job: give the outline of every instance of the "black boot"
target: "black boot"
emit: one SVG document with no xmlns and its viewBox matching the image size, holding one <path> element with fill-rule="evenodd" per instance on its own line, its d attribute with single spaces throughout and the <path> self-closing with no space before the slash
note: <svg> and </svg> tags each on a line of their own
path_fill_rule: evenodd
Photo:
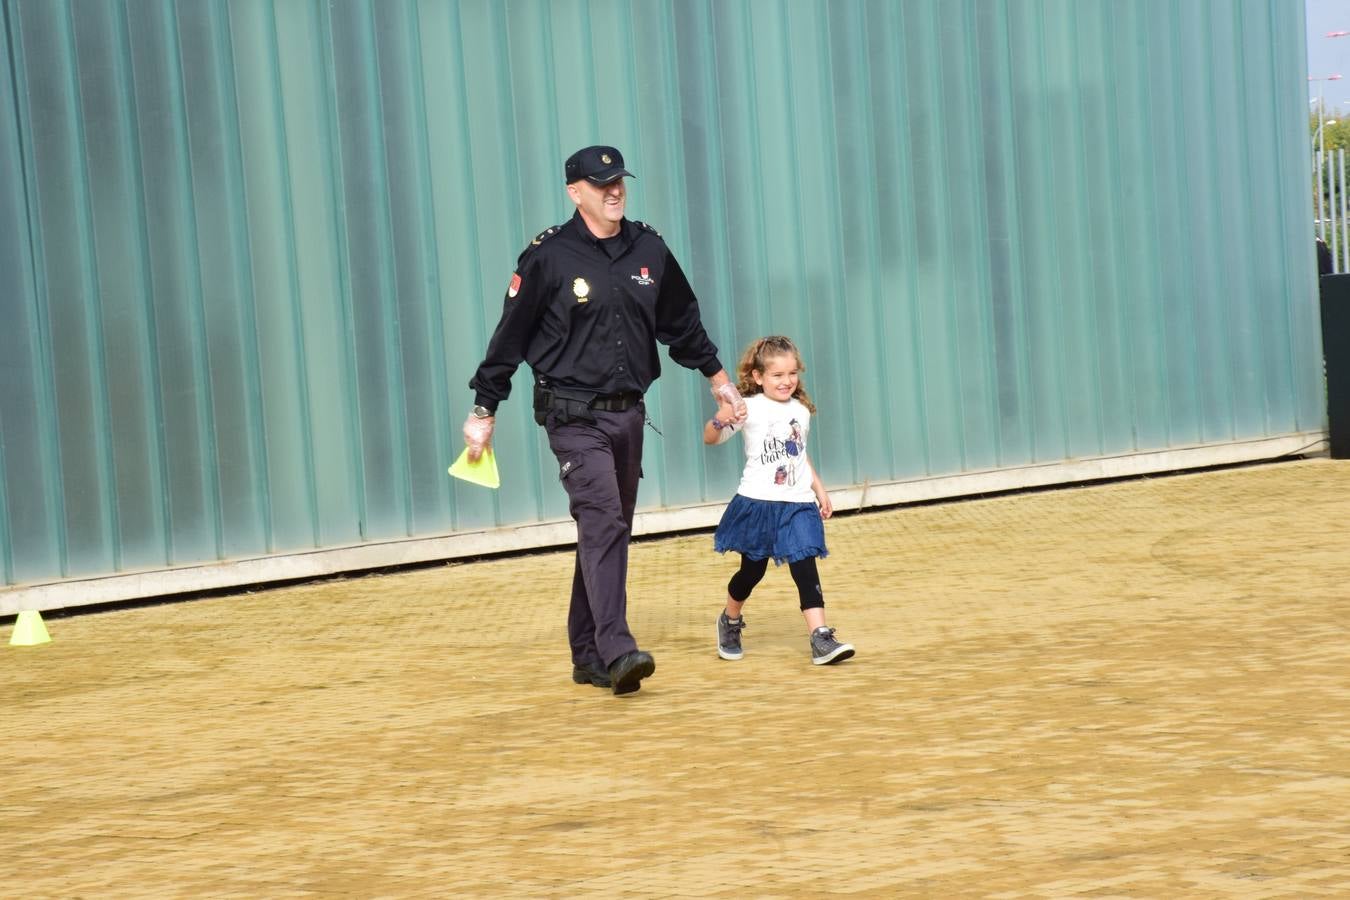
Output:
<svg viewBox="0 0 1350 900">
<path fill-rule="evenodd" d="M 626 653 L 608 666 L 613 693 L 619 695 L 639 691 L 641 680 L 653 674 L 655 667 L 653 656 L 643 651 L 636 650 Z"/>
<path fill-rule="evenodd" d="M 611 680 L 609 675 L 602 669 L 586 665 L 573 664 L 572 679 L 576 684 L 590 684 L 598 687 L 607 688 L 611 687 Z"/>
</svg>

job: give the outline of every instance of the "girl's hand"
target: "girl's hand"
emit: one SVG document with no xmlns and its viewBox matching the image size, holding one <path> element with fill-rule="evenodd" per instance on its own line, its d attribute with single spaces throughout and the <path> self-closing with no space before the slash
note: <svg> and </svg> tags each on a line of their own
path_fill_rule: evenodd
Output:
<svg viewBox="0 0 1350 900">
<path fill-rule="evenodd" d="M 728 430 L 735 422 L 734 408 L 728 402 L 722 401 L 713 418 L 705 423 L 703 434 L 704 444 L 711 445 L 723 443 L 731 437 Z"/>
<path fill-rule="evenodd" d="M 714 416 L 724 425 L 736 424 L 737 420 L 734 408 L 729 402 L 719 397 L 718 408 Z"/>
<path fill-rule="evenodd" d="M 819 506 L 821 519 L 829 519 L 832 515 L 833 510 L 831 501 L 829 495 L 823 488 L 815 489 L 816 500 Z"/>
</svg>

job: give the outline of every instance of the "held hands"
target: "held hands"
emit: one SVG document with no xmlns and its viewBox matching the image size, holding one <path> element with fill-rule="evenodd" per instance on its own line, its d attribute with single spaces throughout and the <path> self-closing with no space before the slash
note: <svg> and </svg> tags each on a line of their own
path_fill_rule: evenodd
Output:
<svg viewBox="0 0 1350 900">
<path fill-rule="evenodd" d="M 728 381 L 712 387 L 712 394 L 719 404 L 719 417 L 729 424 L 739 424 L 745 420 L 747 413 L 747 405 L 735 385 Z M 724 413 L 723 406 L 729 407 L 731 414 L 729 418 Z"/>
<path fill-rule="evenodd" d="M 477 462 L 484 450 L 490 447 L 495 423 L 495 417 L 481 418 L 475 416 L 471 413 L 466 419 L 463 428 L 463 435 L 468 451 L 468 458 L 470 462 Z"/>
<path fill-rule="evenodd" d="M 718 407 L 714 417 L 722 426 L 726 426 L 734 424 L 738 421 L 732 404 L 722 397 L 717 396 Z"/>
</svg>

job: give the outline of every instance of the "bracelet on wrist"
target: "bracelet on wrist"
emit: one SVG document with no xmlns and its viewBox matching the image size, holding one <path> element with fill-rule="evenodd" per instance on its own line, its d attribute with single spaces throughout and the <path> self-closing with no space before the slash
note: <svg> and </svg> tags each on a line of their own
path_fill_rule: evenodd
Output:
<svg viewBox="0 0 1350 900">
<path fill-rule="evenodd" d="M 723 430 L 727 426 L 714 416 L 710 421 L 710 423 L 715 430 L 719 431 Z"/>
</svg>

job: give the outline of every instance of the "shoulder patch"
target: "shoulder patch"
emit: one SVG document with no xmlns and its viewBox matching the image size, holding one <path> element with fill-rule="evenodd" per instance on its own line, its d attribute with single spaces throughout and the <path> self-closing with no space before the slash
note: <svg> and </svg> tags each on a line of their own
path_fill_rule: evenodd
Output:
<svg viewBox="0 0 1350 900">
<path fill-rule="evenodd" d="M 661 236 L 659 231 L 649 224 L 639 220 L 632 220 L 636 226 L 659 237 Z"/>
</svg>

